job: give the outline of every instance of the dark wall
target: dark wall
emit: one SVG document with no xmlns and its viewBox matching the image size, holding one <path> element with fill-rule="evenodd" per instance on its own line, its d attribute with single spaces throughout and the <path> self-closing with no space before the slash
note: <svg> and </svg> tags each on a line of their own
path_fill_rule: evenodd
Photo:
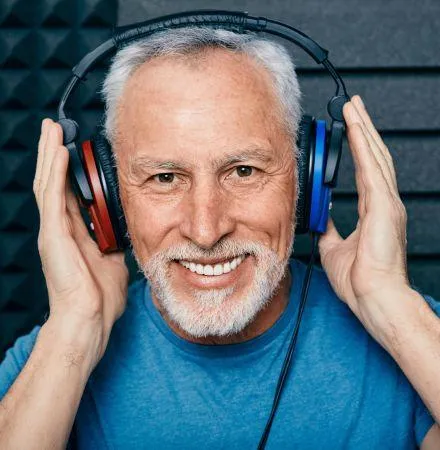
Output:
<svg viewBox="0 0 440 450">
<path fill-rule="evenodd" d="M 117 19 L 117 0 L 0 0 L 0 186 L 0 361 L 5 349 L 12 344 L 16 337 L 28 331 L 36 324 L 42 323 L 47 309 L 47 297 L 37 249 L 38 214 L 32 190 L 40 125 L 44 117 L 55 118 L 55 109 L 62 90 L 72 68 L 83 55 L 107 38 Z M 99 100 L 95 94 L 96 80 L 103 76 L 101 67 L 77 96 L 73 109 L 75 117 L 79 119 L 84 135 L 88 136 L 94 126 L 100 106 Z"/>
<path fill-rule="evenodd" d="M 70 68 L 89 50 L 105 39 L 116 22 L 121 25 L 181 10 L 201 8 L 217 8 L 246 10 L 253 15 L 263 15 L 290 23 L 307 33 L 330 51 L 331 58 L 343 76 L 351 93 L 360 93 L 391 151 L 397 168 L 400 190 L 408 212 L 408 245 L 410 274 L 413 282 L 425 291 L 440 299 L 440 239 L 438 222 L 440 218 L 440 184 L 437 172 L 440 167 L 440 42 L 437 35 L 440 25 L 440 3 L 436 0 L 390 0 L 386 2 L 377 0 L 239 1 L 173 0 L 155 1 L 123 0 L 117 6 L 117 0 L 52 0 L 48 1 L 0 0 L 0 128 L 0 360 L 6 347 L 35 324 L 43 322 L 47 307 L 46 292 L 37 251 L 38 215 L 32 192 L 39 127 L 43 117 L 55 117 L 55 107 Z M 326 117 L 325 106 L 334 88 L 328 76 L 303 53 L 289 45 L 296 62 L 304 97 L 303 110 L 319 117 Z M 345 144 L 338 191 L 335 197 L 333 215 L 336 223 L 344 234 L 348 234 L 356 222 L 356 196 L 351 158 Z M 78 94 L 72 113 L 80 122 L 83 137 L 88 137 L 94 128 L 101 104 L 96 94 L 105 67 L 93 73 Z M 300 237 L 295 246 L 296 254 L 305 259 L 308 249 L 308 241 Z"/>
</svg>

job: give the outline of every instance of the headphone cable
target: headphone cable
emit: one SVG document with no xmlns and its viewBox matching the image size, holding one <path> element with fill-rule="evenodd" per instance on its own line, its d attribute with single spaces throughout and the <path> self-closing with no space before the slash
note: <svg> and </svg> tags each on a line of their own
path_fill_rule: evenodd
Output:
<svg viewBox="0 0 440 450">
<path fill-rule="evenodd" d="M 293 333 L 283 364 L 278 380 L 273 402 L 271 411 L 258 446 L 258 450 L 264 450 L 267 442 L 275 414 L 277 410 L 281 395 L 291 364 L 293 355 L 296 345 L 299 329 L 305 306 L 309 289 L 315 255 L 318 245 L 318 233 L 312 233 L 312 250 L 305 277 L 303 282 L 301 296 L 298 313 Z"/>
</svg>

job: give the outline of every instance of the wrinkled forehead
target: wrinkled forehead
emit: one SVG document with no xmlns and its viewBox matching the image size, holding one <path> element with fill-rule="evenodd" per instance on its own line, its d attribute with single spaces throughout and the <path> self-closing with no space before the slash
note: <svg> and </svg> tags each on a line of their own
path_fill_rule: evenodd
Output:
<svg viewBox="0 0 440 450">
<path fill-rule="evenodd" d="M 129 79 L 119 101 L 117 119 L 116 147 L 124 152 L 117 157 L 131 156 L 141 153 L 167 153 L 197 157 L 206 156 L 212 151 L 224 148 L 258 147 L 258 143 L 265 142 L 274 147 L 280 144 L 275 142 L 287 136 L 281 124 L 281 110 L 270 75 L 266 70 L 248 56 L 221 49 L 212 49 L 188 58 L 180 57 L 159 57 L 142 64 Z"/>
</svg>

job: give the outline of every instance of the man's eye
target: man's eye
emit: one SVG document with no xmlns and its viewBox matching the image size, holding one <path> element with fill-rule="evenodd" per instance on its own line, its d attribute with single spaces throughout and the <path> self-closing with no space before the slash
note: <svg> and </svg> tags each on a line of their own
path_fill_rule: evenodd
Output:
<svg viewBox="0 0 440 450">
<path fill-rule="evenodd" d="M 253 169 L 252 167 L 248 166 L 238 166 L 236 169 L 239 177 L 248 177 L 252 175 Z"/>
<path fill-rule="evenodd" d="M 172 173 L 162 173 L 155 176 L 160 183 L 172 183 L 174 180 L 174 176 L 176 176 Z"/>
</svg>

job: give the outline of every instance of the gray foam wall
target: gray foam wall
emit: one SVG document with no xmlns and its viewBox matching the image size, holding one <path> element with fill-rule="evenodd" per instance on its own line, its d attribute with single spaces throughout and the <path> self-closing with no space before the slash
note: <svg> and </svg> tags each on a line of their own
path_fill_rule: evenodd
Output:
<svg viewBox="0 0 440 450">
<path fill-rule="evenodd" d="M 4 351 L 20 335 L 27 332 L 35 325 L 43 323 L 47 309 L 47 295 L 37 248 L 39 218 L 32 190 L 41 120 L 45 117 L 55 118 L 55 109 L 71 69 L 83 55 L 95 47 L 110 35 L 111 28 L 117 21 L 117 0 L 0 0 L 0 153 L 0 361 Z M 90 81 L 79 92 L 72 107 L 72 113 L 79 120 L 84 137 L 89 136 L 97 119 L 101 106 L 96 90 L 103 71 L 101 67 L 90 77 Z"/>
</svg>

